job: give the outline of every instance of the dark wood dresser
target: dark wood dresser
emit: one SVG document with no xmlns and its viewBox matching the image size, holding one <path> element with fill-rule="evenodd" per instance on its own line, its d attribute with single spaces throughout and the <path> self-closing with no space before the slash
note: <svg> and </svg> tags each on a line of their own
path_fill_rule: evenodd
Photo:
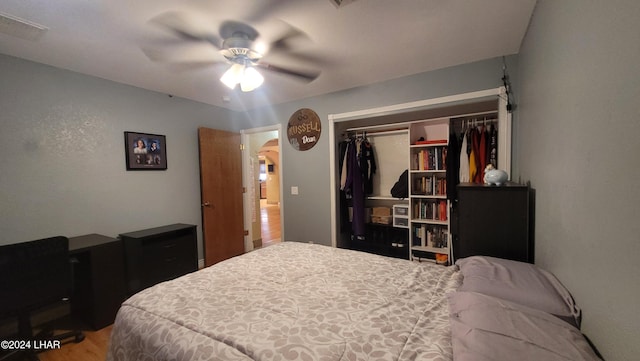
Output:
<svg viewBox="0 0 640 361">
<path fill-rule="evenodd" d="M 531 212 L 532 204 L 530 188 L 525 185 L 510 183 L 500 186 L 494 186 L 463 183 L 457 187 L 458 197 L 458 203 L 454 213 L 455 219 L 452 223 L 453 243 L 453 253 L 455 259 L 476 255 L 483 255 L 533 263 L 534 259 L 534 251 Z"/>
<path fill-rule="evenodd" d="M 197 270 L 198 266 L 196 226 L 187 224 L 174 224 L 165 226 L 120 234 L 119 236 L 123 243 L 124 249 L 127 279 L 127 290 L 130 295 L 160 282 L 166 281 Z"/>
</svg>

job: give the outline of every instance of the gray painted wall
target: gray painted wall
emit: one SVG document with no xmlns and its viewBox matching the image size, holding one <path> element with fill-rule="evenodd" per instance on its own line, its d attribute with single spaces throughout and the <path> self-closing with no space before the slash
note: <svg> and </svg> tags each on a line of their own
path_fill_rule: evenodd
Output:
<svg viewBox="0 0 640 361">
<path fill-rule="evenodd" d="M 323 134 L 315 147 L 305 152 L 295 151 L 282 137 L 285 234 L 287 239 L 330 244 L 330 228 L 328 114 L 364 109 L 497 87 L 501 85 L 502 59 L 494 59 L 463 65 L 258 110 L 244 114 L 120 84 L 6 56 L 0 54 L 0 155 L 0 194 L 2 201 L 0 220 L 1 244 L 25 241 L 58 234 L 69 236 L 98 233 L 114 237 L 121 233 L 177 222 L 200 224 L 197 128 L 201 126 L 235 131 L 282 123 L 284 131 L 290 115 L 299 108 L 306 107 L 316 110 L 323 122 Z M 168 171 L 125 171 L 123 131 L 147 132 L 167 135 Z M 300 195 L 292 196 L 289 189 L 294 185 L 299 187 Z M 508 57 L 508 65 L 516 66 L 516 57 Z M 202 258 L 202 248 L 199 244 L 199 253 Z"/>
<path fill-rule="evenodd" d="M 502 85 L 502 57 L 479 62 L 457 66 L 334 93 L 276 106 L 268 109 L 260 109 L 249 113 L 249 118 L 268 124 L 283 123 L 282 143 L 283 169 L 283 191 L 285 236 L 287 240 L 308 241 L 327 245 L 331 245 L 330 212 L 329 143 L 328 115 L 378 107 L 475 91 L 496 88 Z M 297 151 L 287 142 L 286 131 L 289 118 L 299 108 L 311 108 L 318 114 L 322 122 L 322 133 L 318 142 L 313 148 L 307 151 Z M 517 57 L 507 57 L 507 68 L 514 72 L 517 68 Z M 299 187 L 299 195 L 291 195 L 291 186 Z"/>
<path fill-rule="evenodd" d="M 518 116 L 514 125 L 517 174 L 523 181 L 530 181 L 537 194 L 536 231 L 536 263 L 554 272 L 571 290 L 584 312 L 583 330 L 596 344 L 607 360 L 634 360 L 640 355 L 640 314 L 637 309 L 640 298 L 640 224 L 637 220 L 640 196 L 640 169 L 638 165 L 640 122 L 640 40 L 640 2 L 633 0 L 621 1 L 539 0 L 519 56 L 520 79 Z"/>
<path fill-rule="evenodd" d="M 96 233 L 114 237 L 121 233 L 178 222 L 201 225 L 199 171 L 197 137 L 198 125 L 228 130 L 240 130 L 248 125 L 242 115 L 199 103 L 177 98 L 6 56 L 0 55 L 0 236 L 0 244 L 20 242 L 57 235 L 73 236 Z M 168 167 L 167 171 L 126 171 L 124 152 L 124 131 L 136 131 L 167 135 Z"/>
</svg>

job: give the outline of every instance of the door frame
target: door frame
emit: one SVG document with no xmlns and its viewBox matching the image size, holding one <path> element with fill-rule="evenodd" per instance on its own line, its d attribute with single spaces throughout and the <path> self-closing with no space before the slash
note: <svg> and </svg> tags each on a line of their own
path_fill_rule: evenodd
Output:
<svg viewBox="0 0 640 361">
<path fill-rule="evenodd" d="M 248 188 L 254 184 L 250 176 L 251 172 L 250 167 L 249 156 L 251 152 L 249 138 L 251 134 L 273 131 L 278 131 L 278 161 L 279 163 L 278 170 L 280 194 L 279 198 L 281 237 L 282 242 L 285 238 L 284 221 L 283 185 L 282 138 L 282 124 L 276 125 L 240 130 L 241 138 L 241 142 L 245 147 L 242 153 L 242 171 L 243 183 L 247 190 L 244 194 L 243 199 L 244 225 L 248 232 L 244 240 L 245 248 L 245 252 L 253 251 L 253 230 L 251 226 L 252 216 L 251 211 L 254 200 L 250 198 L 251 193 Z"/>
</svg>

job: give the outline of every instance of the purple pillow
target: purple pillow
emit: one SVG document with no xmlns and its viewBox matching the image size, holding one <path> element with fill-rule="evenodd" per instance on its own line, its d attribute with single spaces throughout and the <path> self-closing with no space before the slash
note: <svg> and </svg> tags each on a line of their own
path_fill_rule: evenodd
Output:
<svg viewBox="0 0 640 361">
<path fill-rule="evenodd" d="M 452 336 L 453 357 L 455 361 L 476 360 L 520 360 L 543 360 L 547 361 L 562 360 L 600 360 L 580 331 L 575 327 L 548 313 L 501 299 L 473 292 L 454 292 L 448 295 Z"/>
<path fill-rule="evenodd" d="M 581 319 L 581 310 L 575 303 L 570 293 L 554 275 L 532 264 L 486 256 L 473 256 L 458 260 L 456 264 L 459 268 L 463 276 L 463 282 L 458 290 L 476 292 L 514 302 L 552 314 L 566 321 L 579 328 Z"/>
</svg>

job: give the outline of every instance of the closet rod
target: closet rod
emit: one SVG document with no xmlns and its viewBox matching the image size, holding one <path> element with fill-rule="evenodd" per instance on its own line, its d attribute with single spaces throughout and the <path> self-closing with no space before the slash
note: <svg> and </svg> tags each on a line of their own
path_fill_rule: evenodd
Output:
<svg viewBox="0 0 640 361">
<path fill-rule="evenodd" d="M 487 124 L 496 123 L 500 120 L 498 118 L 494 118 L 474 117 L 467 117 L 469 118 L 459 119 L 461 120 L 456 120 L 462 127 L 477 126 L 483 124 Z"/>
<path fill-rule="evenodd" d="M 346 130 L 346 133 L 356 133 L 356 135 L 359 133 L 365 133 L 368 135 L 387 135 L 396 134 L 407 133 L 409 129 L 405 128 L 392 129 L 384 130 L 370 130 L 366 128 L 352 128 Z"/>
<path fill-rule="evenodd" d="M 499 120 L 498 117 L 481 117 L 475 116 L 473 117 L 468 117 L 456 119 L 455 118 L 454 122 L 458 121 L 459 122 L 474 121 L 483 122 L 481 121 L 490 122 L 495 122 Z"/>
</svg>

